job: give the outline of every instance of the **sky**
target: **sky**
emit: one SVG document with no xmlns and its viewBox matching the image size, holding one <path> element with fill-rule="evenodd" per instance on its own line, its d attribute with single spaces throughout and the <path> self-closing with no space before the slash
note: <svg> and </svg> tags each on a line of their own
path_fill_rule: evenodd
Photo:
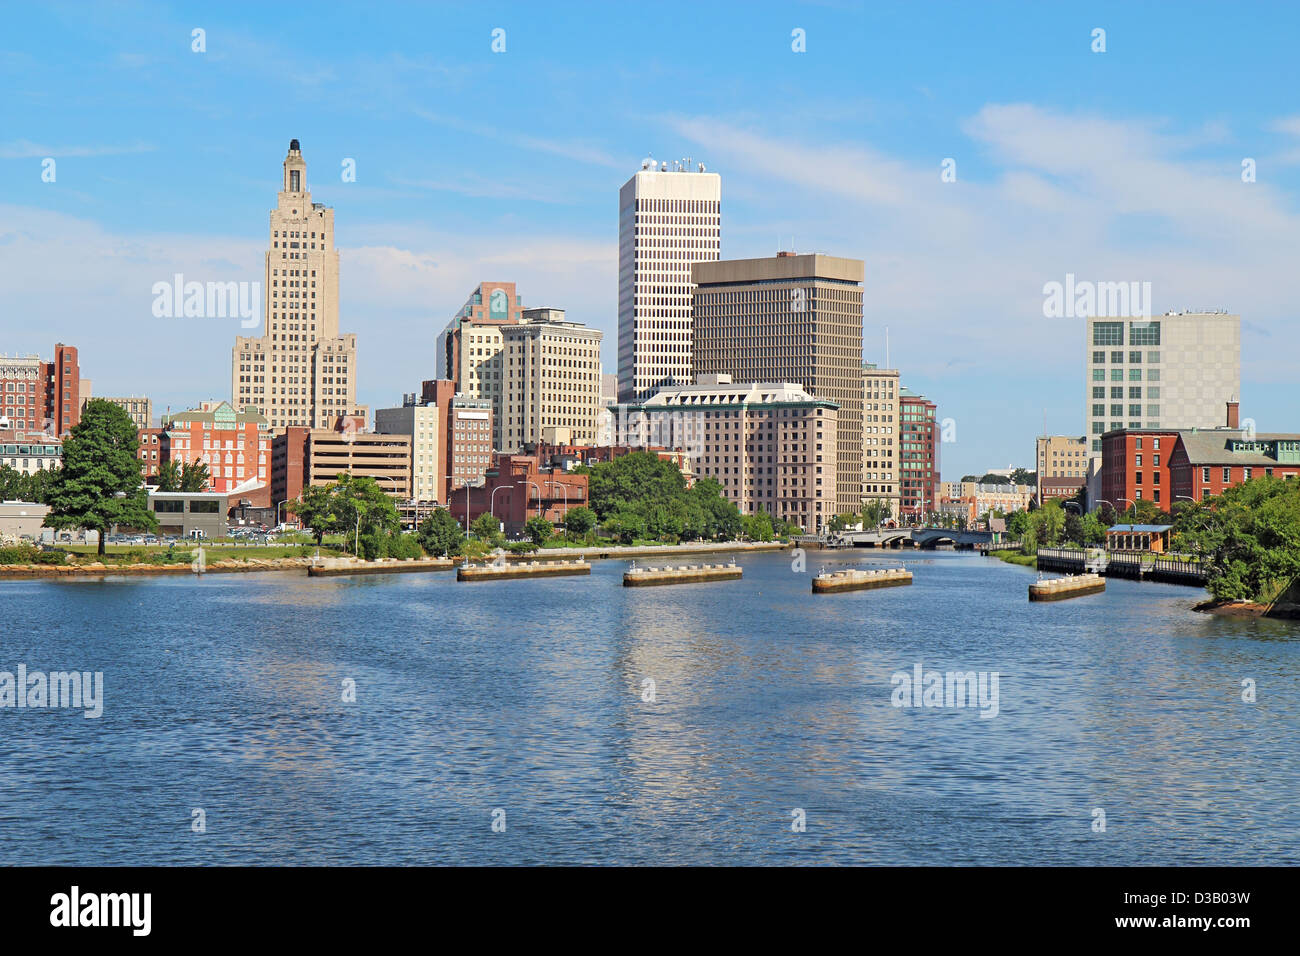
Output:
<svg viewBox="0 0 1300 956">
<path fill-rule="evenodd" d="M 1300 252 L 1300 63 L 1294 55 L 1300 6 L 1287 3 L 823 3 L 94 4 L 4 4 L 0 14 L 0 353 L 51 355 L 55 341 L 76 345 L 96 395 L 148 394 L 159 413 L 229 396 L 231 350 L 239 319 L 155 318 L 152 285 L 163 280 L 261 281 L 270 217 L 289 139 L 300 139 L 314 200 L 334 207 L 340 265 L 340 331 L 358 334 L 358 399 L 374 408 L 393 405 L 434 373 L 434 339 L 481 280 L 515 281 L 526 306 L 553 306 L 604 332 L 604 370 L 616 372 L 617 190 L 646 157 L 700 161 L 722 176 L 722 258 L 764 257 L 787 248 L 864 259 L 864 359 L 900 368 L 904 384 L 934 400 L 951 425 L 940 451 L 943 479 L 1032 462 L 1035 435 L 1084 433 L 1083 320 L 1043 317 L 1044 284 L 1066 279 L 1151 282 L 1153 309 L 1224 309 L 1242 315 L 1242 412 L 1262 431 L 1300 431 L 1300 337 L 1295 328 Z"/>
</svg>

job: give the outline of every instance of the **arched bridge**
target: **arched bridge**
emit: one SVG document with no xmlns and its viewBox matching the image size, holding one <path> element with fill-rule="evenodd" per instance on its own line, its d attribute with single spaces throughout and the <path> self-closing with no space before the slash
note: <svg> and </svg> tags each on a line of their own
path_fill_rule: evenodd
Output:
<svg viewBox="0 0 1300 956">
<path fill-rule="evenodd" d="M 889 548 L 913 547 L 925 549 L 932 549 L 942 544 L 963 548 L 982 548 L 994 543 L 999 535 L 986 531 L 965 531 L 925 528 L 902 528 L 868 531 L 847 531 L 831 535 L 828 543 L 832 547 L 866 547 Z"/>
</svg>

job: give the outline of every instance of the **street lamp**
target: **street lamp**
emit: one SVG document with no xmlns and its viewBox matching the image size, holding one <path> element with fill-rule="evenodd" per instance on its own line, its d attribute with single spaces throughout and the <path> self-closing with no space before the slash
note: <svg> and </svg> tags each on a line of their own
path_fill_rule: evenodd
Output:
<svg viewBox="0 0 1300 956">
<path fill-rule="evenodd" d="M 1119 502 L 1128 502 L 1133 505 L 1133 521 L 1136 522 L 1136 502 L 1131 499 L 1120 498 L 1116 500 Z"/>
<path fill-rule="evenodd" d="M 276 521 L 278 527 L 283 524 L 281 517 L 281 507 L 285 504 L 294 499 L 284 499 L 277 503 L 276 508 L 277 516 Z"/>
<path fill-rule="evenodd" d="M 564 512 L 564 516 L 567 517 L 567 486 L 553 480 L 546 482 L 546 483 L 561 489 L 563 493 Z"/>
<path fill-rule="evenodd" d="M 542 508 L 541 501 L 542 497 L 541 493 L 541 489 L 538 484 L 527 479 L 524 479 L 524 483 L 537 489 L 537 491 L 539 502 L 539 517 L 541 514 Z M 525 518 L 527 518 L 527 498 L 526 496 L 525 509 Z M 515 482 L 516 486 L 519 482 Z"/>
<path fill-rule="evenodd" d="M 470 523 L 470 486 L 468 478 L 466 478 L 464 484 L 466 495 L 465 528 L 466 533 L 468 536 Z M 448 490 L 448 505 L 450 510 L 451 499 L 454 489 L 451 488 L 450 482 L 454 480 L 455 476 L 448 474 L 447 477 L 449 481 Z"/>
<path fill-rule="evenodd" d="M 490 498 L 490 507 L 489 512 L 491 516 L 495 518 L 494 509 L 495 494 L 499 491 L 505 488 L 510 488 L 515 487 L 512 485 L 500 485 L 493 489 Z"/>
</svg>

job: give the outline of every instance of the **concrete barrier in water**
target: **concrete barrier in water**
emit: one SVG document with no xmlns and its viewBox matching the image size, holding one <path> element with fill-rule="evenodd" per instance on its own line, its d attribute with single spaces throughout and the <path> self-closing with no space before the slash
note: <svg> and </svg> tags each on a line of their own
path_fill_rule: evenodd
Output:
<svg viewBox="0 0 1300 956">
<path fill-rule="evenodd" d="M 728 564 L 707 564 L 657 568 L 653 567 L 638 567 L 634 564 L 623 576 L 623 586 L 630 587 L 699 583 L 709 581 L 738 579 L 742 577 L 743 569 L 733 561 Z"/>
<path fill-rule="evenodd" d="M 813 594 L 831 593 L 907 585 L 912 584 L 912 573 L 902 568 L 885 568 L 881 569 L 852 569 L 828 573 L 823 571 L 812 579 L 812 590 Z"/>
<path fill-rule="evenodd" d="M 1103 592 L 1106 586 L 1104 578 L 1096 574 L 1082 574 L 1038 581 L 1030 584 L 1028 588 L 1029 601 L 1054 601 Z"/>
<path fill-rule="evenodd" d="M 465 564 L 460 566 L 457 572 L 457 581 L 472 581 L 576 575 L 590 575 L 592 566 L 582 559 L 547 562 L 532 561 L 525 563 L 474 565 Z"/>
</svg>

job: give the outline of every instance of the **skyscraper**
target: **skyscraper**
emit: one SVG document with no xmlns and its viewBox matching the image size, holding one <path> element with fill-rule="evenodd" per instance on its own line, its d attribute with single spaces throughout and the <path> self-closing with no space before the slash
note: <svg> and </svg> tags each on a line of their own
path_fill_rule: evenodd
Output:
<svg viewBox="0 0 1300 956">
<path fill-rule="evenodd" d="M 437 378 L 454 381 L 456 391 L 465 397 L 486 399 L 493 404 L 493 445 L 497 450 L 505 447 L 502 433 L 505 378 L 503 326 L 520 323 L 525 312 L 514 282 L 481 282 L 438 337 Z"/>
<path fill-rule="evenodd" d="M 900 510 L 903 517 L 919 521 L 936 510 L 939 479 L 938 436 L 935 425 L 936 404 L 906 388 L 902 388 L 899 395 L 900 439 Z"/>
<path fill-rule="evenodd" d="M 1221 312 L 1170 312 L 1150 318 L 1087 318 L 1085 349 L 1085 418 L 1090 457 L 1101 457 L 1103 433 L 1120 429 L 1176 429 L 1219 426 L 1227 403 L 1240 400 L 1240 316 Z"/>
<path fill-rule="evenodd" d="M 688 384 L 691 380 L 692 330 L 692 263 L 720 259 L 720 175 L 706 172 L 702 162 L 693 171 L 689 160 L 658 164 L 647 158 L 640 169 L 621 187 L 619 217 L 618 392 L 621 403 L 646 399 L 662 386 Z"/>
<path fill-rule="evenodd" d="M 770 258 L 700 262 L 693 267 L 693 374 L 729 374 L 736 383 L 773 382 L 797 383 L 817 399 L 826 399 L 838 405 L 836 462 L 838 513 L 857 512 L 862 505 L 864 380 L 862 362 L 863 261 L 816 254 L 796 255 L 787 251 Z"/>
<path fill-rule="evenodd" d="M 276 208 L 270 212 L 270 246 L 265 258 L 264 333 L 259 337 L 237 337 L 232 356 L 232 403 L 237 410 L 250 409 L 261 413 L 274 431 L 292 426 L 329 427 L 339 416 L 368 416 L 368 408 L 356 405 L 356 336 L 339 334 L 338 289 L 338 253 L 334 245 L 334 210 L 312 201 L 306 182 L 306 167 L 297 138 L 292 140 L 283 167 L 283 177 Z"/>
<path fill-rule="evenodd" d="M 521 323 L 502 326 L 505 383 L 499 431 L 503 437 L 499 449 L 513 454 L 521 451 L 524 445 L 546 441 L 561 444 L 592 444 L 596 437 L 597 414 L 600 409 L 601 366 L 600 350 L 603 334 L 580 323 L 566 321 L 564 309 L 537 308 L 524 310 Z"/>
</svg>

